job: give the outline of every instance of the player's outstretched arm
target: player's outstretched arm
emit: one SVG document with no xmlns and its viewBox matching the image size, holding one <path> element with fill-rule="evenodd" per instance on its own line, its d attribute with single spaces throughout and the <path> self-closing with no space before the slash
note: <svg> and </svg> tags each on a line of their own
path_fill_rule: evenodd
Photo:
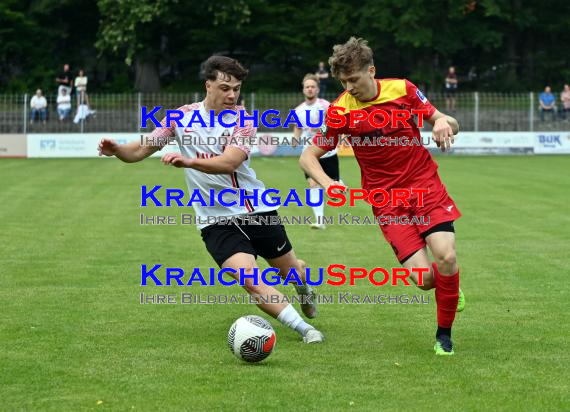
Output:
<svg viewBox="0 0 570 412">
<path fill-rule="evenodd" d="M 99 156 L 115 156 L 124 162 L 128 163 L 132 163 L 140 161 L 151 155 L 162 148 L 158 146 L 141 145 L 139 141 L 135 141 L 124 144 L 119 144 L 111 139 L 103 138 L 98 145 Z"/>
<path fill-rule="evenodd" d="M 166 165 L 171 165 L 180 168 L 192 168 L 208 174 L 232 174 L 247 158 L 246 152 L 236 147 L 227 147 L 222 155 L 206 159 L 192 158 L 188 158 L 179 153 L 167 153 L 162 158 L 162 162 Z"/>
<path fill-rule="evenodd" d="M 319 158 L 328 152 L 314 145 L 310 145 L 306 150 L 304 150 L 299 160 L 300 167 L 322 187 L 326 190 L 330 186 L 334 184 L 340 184 L 332 180 L 324 171 L 319 161 Z"/>
<path fill-rule="evenodd" d="M 432 134 L 432 138 L 439 148 L 443 151 L 450 150 L 451 146 L 454 142 L 454 137 L 459 131 L 459 126 L 456 119 L 437 110 L 427 121 L 433 126 Z"/>
</svg>

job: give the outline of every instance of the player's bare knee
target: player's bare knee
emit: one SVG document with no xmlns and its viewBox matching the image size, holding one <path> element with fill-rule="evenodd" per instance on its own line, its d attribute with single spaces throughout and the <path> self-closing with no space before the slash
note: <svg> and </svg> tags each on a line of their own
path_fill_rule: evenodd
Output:
<svg viewBox="0 0 570 412">
<path fill-rule="evenodd" d="M 259 285 L 261 284 L 255 285 L 252 279 L 248 281 L 245 281 L 243 287 L 247 292 L 248 294 L 255 295 L 260 295 L 264 294 L 265 285 Z"/>
<path fill-rule="evenodd" d="M 451 249 L 443 253 L 438 253 L 434 255 L 435 260 L 438 267 L 440 271 L 442 270 L 446 271 L 456 267 L 457 262 L 456 259 L 456 255 L 455 250 Z"/>
<path fill-rule="evenodd" d="M 258 280 L 257 284 L 256 286 L 254 279 L 249 277 L 245 277 L 243 280 L 243 287 L 248 293 L 253 294 L 259 294 L 264 285 L 260 285 Z M 244 269 L 244 274 L 253 274 L 255 270 L 251 267 L 249 267 Z"/>
</svg>

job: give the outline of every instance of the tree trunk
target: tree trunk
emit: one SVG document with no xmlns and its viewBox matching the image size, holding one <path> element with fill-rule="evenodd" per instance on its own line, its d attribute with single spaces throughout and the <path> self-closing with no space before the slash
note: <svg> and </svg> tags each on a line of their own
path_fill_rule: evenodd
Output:
<svg viewBox="0 0 570 412">
<path fill-rule="evenodd" d="M 153 59 L 148 59 L 140 58 L 136 60 L 136 68 L 135 89 L 140 92 L 160 92 L 160 80 L 157 60 Z"/>
<path fill-rule="evenodd" d="M 536 52 L 535 41 L 535 37 L 531 34 L 527 36 L 527 48 L 528 52 L 527 59 L 528 57 L 527 68 L 527 80 L 531 88 L 534 87 L 535 75 L 535 60 Z"/>
<path fill-rule="evenodd" d="M 432 61 L 430 73 L 429 88 L 431 92 L 435 92 L 440 91 L 443 87 L 441 80 L 441 76 L 440 72 L 442 71 L 440 63 L 440 57 L 438 53 L 436 53 L 426 58 L 426 61 Z M 445 73 L 447 73 L 447 68 L 445 68 Z M 427 94 L 427 90 L 423 92 Z"/>
<path fill-rule="evenodd" d="M 507 36 L 507 66 L 508 64 L 507 73 L 507 85 L 511 87 L 516 86 L 517 82 L 517 68 L 518 64 L 517 47 L 518 37 L 514 27 L 511 32 Z"/>
<path fill-rule="evenodd" d="M 507 51 L 506 49 L 507 57 L 507 85 L 510 87 L 516 87 L 517 81 L 517 70 L 519 62 L 518 55 L 518 46 L 520 34 L 517 25 L 517 16 L 522 6 L 520 0 L 511 0 L 511 14 L 508 32 L 506 39 L 507 43 Z"/>
</svg>

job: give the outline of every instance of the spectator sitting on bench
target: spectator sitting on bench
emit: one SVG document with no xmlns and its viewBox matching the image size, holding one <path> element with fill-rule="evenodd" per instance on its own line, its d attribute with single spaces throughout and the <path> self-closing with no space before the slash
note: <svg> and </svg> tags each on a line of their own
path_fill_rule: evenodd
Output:
<svg viewBox="0 0 570 412">
<path fill-rule="evenodd" d="M 543 93 L 540 94 L 539 99 L 540 109 L 539 107 L 541 121 L 545 121 L 544 114 L 546 112 L 552 112 L 552 120 L 555 120 L 556 116 L 556 112 L 555 97 L 551 92 L 551 88 L 548 86 L 546 86 Z"/>
<path fill-rule="evenodd" d="M 47 107 L 47 103 L 46 98 L 42 94 L 42 89 L 37 89 L 36 93 L 31 99 L 30 103 L 31 111 L 31 115 L 30 124 L 33 124 L 37 114 L 42 123 L 46 124 Z"/>
<path fill-rule="evenodd" d="M 69 115 L 71 111 L 71 97 L 68 93 L 66 88 L 61 88 L 61 94 L 58 95 L 57 100 L 57 109 L 59 116 L 59 120 L 62 121 L 66 119 Z"/>
</svg>

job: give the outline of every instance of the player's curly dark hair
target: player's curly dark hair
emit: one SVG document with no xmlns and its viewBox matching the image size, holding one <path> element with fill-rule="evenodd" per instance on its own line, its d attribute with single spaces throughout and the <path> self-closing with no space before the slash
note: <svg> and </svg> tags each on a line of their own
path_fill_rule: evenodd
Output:
<svg viewBox="0 0 570 412">
<path fill-rule="evenodd" d="M 243 67 L 237 60 L 223 56 L 211 56 L 203 63 L 203 76 L 205 80 L 215 81 L 218 77 L 219 73 L 223 73 L 227 76 L 234 76 L 237 80 L 242 81 L 248 76 L 248 70 Z"/>
<path fill-rule="evenodd" d="M 351 37 L 345 44 L 338 44 L 333 47 L 333 54 L 329 59 L 329 64 L 331 68 L 331 72 L 334 77 L 338 77 L 339 74 L 343 73 L 345 74 L 354 72 L 374 65 L 373 58 L 373 53 L 366 40 L 361 38 Z"/>
</svg>

